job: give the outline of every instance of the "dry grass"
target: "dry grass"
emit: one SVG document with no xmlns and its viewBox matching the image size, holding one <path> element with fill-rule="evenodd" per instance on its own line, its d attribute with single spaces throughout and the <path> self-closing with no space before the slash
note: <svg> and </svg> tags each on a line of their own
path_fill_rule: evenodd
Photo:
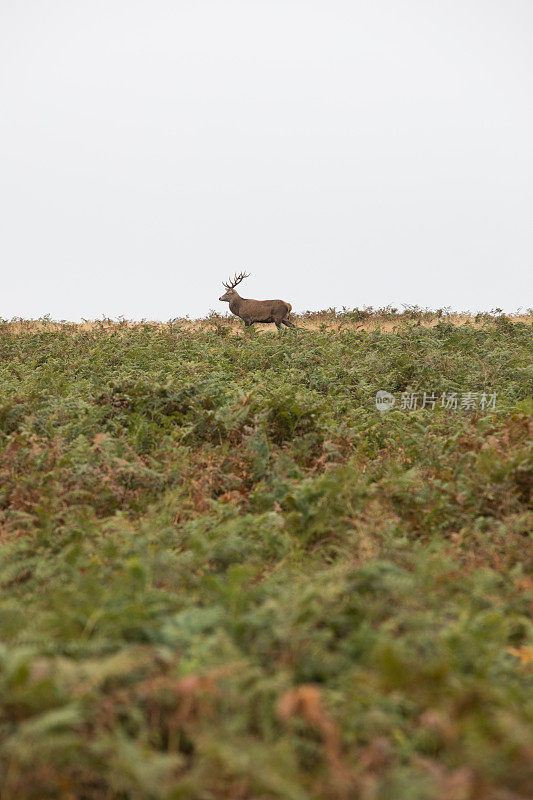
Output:
<svg viewBox="0 0 533 800">
<path fill-rule="evenodd" d="M 470 327 L 478 329 L 502 319 L 515 323 L 520 322 L 532 325 L 533 315 L 525 313 L 519 314 L 501 315 L 490 312 L 475 314 L 468 312 L 453 312 L 442 314 L 426 311 L 404 312 L 391 319 L 388 313 L 371 312 L 367 319 L 354 319 L 350 314 L 328 310 L 329 311 L 307 312 L 301 315 L 292 314 L 292 318 L 299 329 L 309 331 L 331 330 L 350 330 L 396 332 L 402 325 L 432 327 L 442 322 L 446 322 L 458 327 Z M 25 320 L 18 318 L 0 321 L 0 333 L 47 332 L 69 332 L 74 334 L 88 332 L 103 332 L 116 333 L 133 330 L 204 332 L 210 331 L 225 332 L 240 335 L 244 333 L 244 327 L 239 319 L 230 315 L 225 316 L 213 314 L 205 318 L 196 319 L 178 318 L 164 322 L 147 320 L 131 320 L 103 318 L 102 320 L 85 320 L 79 323 L 62 320 L 56 321 L 47 319 Z M 261 333 L 266 332 L 275 333 L 277 329 L 271 324 L 257 324 L 253 328 Z"/>
</svg>

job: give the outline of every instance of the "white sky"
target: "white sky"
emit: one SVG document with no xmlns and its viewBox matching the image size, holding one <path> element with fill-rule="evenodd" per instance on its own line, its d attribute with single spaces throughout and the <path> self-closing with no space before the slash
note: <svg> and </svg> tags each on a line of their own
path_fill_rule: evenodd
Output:
<svg viewBox="0 0 533 800">
<path fill-rule="evenodd" d="M 253 276 L 241 286 L 243 296 L 287 299 L 296 310 L 404 303 L 471 311 L 533 307 L 533 0 L 111 0 L 0 0 L 0 317 L 94 318 L 103 316 L 156 319 L 228 310 L 218 299 L 229 273 L 246 268 Z"/>
</svg>

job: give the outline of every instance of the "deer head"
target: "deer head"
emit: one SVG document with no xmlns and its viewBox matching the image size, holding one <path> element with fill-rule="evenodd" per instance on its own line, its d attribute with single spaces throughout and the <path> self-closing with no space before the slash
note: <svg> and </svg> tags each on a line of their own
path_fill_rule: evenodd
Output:
<svg viewBox="0 0 533 800">
<path fill-rule="evenodd" d="M 218 299 L 221 301 L 225 301 L 229 302 L 235 297 L 239 295 L 235 290 L 235 288 L 241 281 L 250 276 L 244 272 L 241 272 L 238 276 L 235 274 L 232 280 L 231 277 L 228 282 L 223 282 L 223 286 L 228 290 Z"/>
</svg>

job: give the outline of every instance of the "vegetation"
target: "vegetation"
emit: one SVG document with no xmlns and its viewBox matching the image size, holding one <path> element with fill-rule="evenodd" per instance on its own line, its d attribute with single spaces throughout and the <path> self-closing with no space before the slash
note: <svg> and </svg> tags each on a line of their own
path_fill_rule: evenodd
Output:
<svg viewBox="0 0 533 800">
<path fill-rule="evenodd" d="M 376 330 L 358 329 L 362 311 L 324 312 L 313 330 L 243 333 L 215 314 L 203 323 L 55 325 L 49 321 L 0 323 L 0 795 L 3 800 L 66 798 L 73 800 L 346 800 L 527 800 L 533 784 L 532 578 L 531 443 L 531 325 L 494 312 L 457 327 L 442 313 L 429 320 L 411 310 L 393 314 L 394 331 L 380 324 L 391 318 L 371 311 Z M 496 408 L 401 408 L 400 395 L 425 392 L 497 393 Z M 392 410 L 379 413 L 373 399 L 380 388 L 398 398 Z"/>
</svg>

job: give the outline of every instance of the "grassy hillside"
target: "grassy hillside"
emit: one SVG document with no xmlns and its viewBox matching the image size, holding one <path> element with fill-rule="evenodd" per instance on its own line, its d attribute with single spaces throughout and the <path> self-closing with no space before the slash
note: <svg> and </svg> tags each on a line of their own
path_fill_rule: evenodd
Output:
<svg viewBox="0 0 533 800">
<path fill-rule="evenodd" d="M 427 327 L 406 313 L 373 330 L 359 329 L 356 317 L 318 320 L 311 331 L 242 335 L 216 316 L 195 328 L 178 322 L 164 326 L 102 323 L 90 326 L 0 323 L 0 795 L 2 799 L 139 800 L 320 800 L 527 800 L 533 784 L 533 709 L 531 445 L 532 331 L 530 323 L 487 314 L 458 327 L 440 315 Z M 393 393 L 397 403 L 387 413 L 377 412 L 374 397 L 379 389 Z M 402 408 L 402 392 L 421 405 L 424 391 L 436 397 L 423 408 Z M 455 391 L 459 407 L 445 405 Z"/>
</svg>

